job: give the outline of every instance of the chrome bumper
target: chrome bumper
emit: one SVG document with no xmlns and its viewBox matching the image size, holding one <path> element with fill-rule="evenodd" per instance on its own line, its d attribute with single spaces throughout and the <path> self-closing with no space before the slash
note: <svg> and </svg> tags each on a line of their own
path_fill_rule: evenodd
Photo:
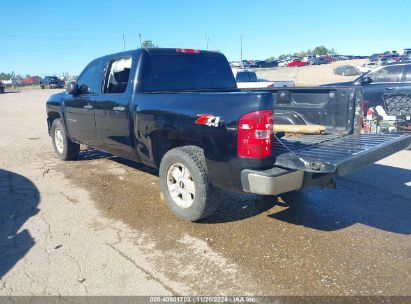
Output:
<svg viewBox="0 0 411 304">
<path fill-rule="evenodd" d="M 277 195 L 283 193 L 289 192 L 295 190 L 301 189 L 303 185 L 304 175 L 304 171 L 290 171 L 276 167 L 271 169 L 260 171 L 250 170 L 246 169 L 241 172 L 241 178 L 243 189 L 246 192 L 264 195 Z"/>
</svg>

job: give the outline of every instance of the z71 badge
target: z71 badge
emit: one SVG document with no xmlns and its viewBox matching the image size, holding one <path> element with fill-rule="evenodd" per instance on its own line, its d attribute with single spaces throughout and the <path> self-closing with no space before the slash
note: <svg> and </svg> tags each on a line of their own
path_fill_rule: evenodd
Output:
<svg viewBox="0 0 411 304">
<path fill-rule="evenodd" d="M 214 127 L 218 127 L 220 119 L 220 117 L 216 117 L 210 114 L 197 114 L 197 117 L 200 117 L 194 122 L 197 124 L 199 124 Z"/>
</svg>

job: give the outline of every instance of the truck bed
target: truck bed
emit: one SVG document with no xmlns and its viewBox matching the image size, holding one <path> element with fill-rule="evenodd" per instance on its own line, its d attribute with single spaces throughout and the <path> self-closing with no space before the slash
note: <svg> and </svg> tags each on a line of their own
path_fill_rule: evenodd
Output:
<svg viewBox="0 0 411 304">
<path fill-rule="evenodd" d="M 273 141 L 273 151 L 274 165 L 281 168 L 302 171 L 311 173 L 345 175 L 363 166 L 379 160 L 408 147 L 411 143 L 411 135 L 391 134 L 359 134 L 360 124 L 362 90 L 358 87 L 311 87 L 273 88 L 264 90 L 272 93 L 274 104 L 274 124 L 283 125 L 316 125 L 325 130 L 325 134 L 313 135 L 287 133 L 287 137 L 277 138 Z"/>
<path fill-rule="evenodd" d="M 273 141 L 273 152 L 275 159 L 275 165 L 281 167 L 315 173 L 336 173 L 339 175 L 346 175 L 362 166 L 375 162 L 407 147 L 411 144 L 411 135 L 395 134 L 356 134 L 344 135 L 330 134 L 328 135 L 290 135 Z M 308 167 L 300 158 L 309 163 Z M 293 153 L 283 146 L 286 145 Z"/>
</svg>

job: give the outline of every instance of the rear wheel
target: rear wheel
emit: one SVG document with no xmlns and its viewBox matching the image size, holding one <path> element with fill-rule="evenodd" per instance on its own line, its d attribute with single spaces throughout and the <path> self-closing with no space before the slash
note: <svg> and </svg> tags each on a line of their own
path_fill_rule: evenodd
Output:
<svg viewBox="0 0 411 304">
<path fill-rule="evenodd" d="M 161 189 L 166 202 L 173 213 L 182 218 L 189 221 L 195 221 L 208 216 L 215 212 L 218 208 L 220 203 L 216 195 L 215 190 L 209 180 L 203 150 L 195 146 L 187 146 L 173 149 L 167 152 L 162 159 L 159 172 Z"/>
<path fill-rule="evenodd" d="M 67 133 L 61 119 L 60 118 L 54 120 L 52 124 L 51 131 L 52 140 L 54 149 L 57 157 L 63 160 L 74 160 L 79 158 L 80 145 L 73 142 L 68 138 Z"/>
</svg>

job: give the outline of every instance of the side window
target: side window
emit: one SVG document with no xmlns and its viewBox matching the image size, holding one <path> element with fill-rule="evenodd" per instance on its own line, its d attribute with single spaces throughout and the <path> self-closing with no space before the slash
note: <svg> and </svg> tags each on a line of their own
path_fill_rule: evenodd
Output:
<svg viewBox="0 0 411 304">
<path fill-rule="evenodd" d="M 400 82 L 402 77 L 401 70 L 401 66 L 388 66 L 373 72 L 368 75 L 372 79 L 373 83 L 390 82 Z"/>
<path fill-rule="evenodd" d="M 107 94 L 120 93 L 124 93 L 126 90 L 128 85 L 130 73 L 131 65 L 132 58 L 128 57 L 110 61 L 108 65 L 105 81 L 103 92 Z"/>
<path fill-rule="evenodd" d="M 89 64 L 83 71 L 80 75 L 77 81 L 78 86 L 80 94 L 91 94 L 95 93 L 99 91 L 99 86 L 101 85 L 100 81 L 101 69 L 100 63 L 101 62 L 97 61 Z"/>
<path fill-rule="evenodd" d="M 404 66 L 404 75 L 405 73 L 404 81 L 409 82 L 411 82 L 411 65 L 408 65 Z"/>
</svg>

